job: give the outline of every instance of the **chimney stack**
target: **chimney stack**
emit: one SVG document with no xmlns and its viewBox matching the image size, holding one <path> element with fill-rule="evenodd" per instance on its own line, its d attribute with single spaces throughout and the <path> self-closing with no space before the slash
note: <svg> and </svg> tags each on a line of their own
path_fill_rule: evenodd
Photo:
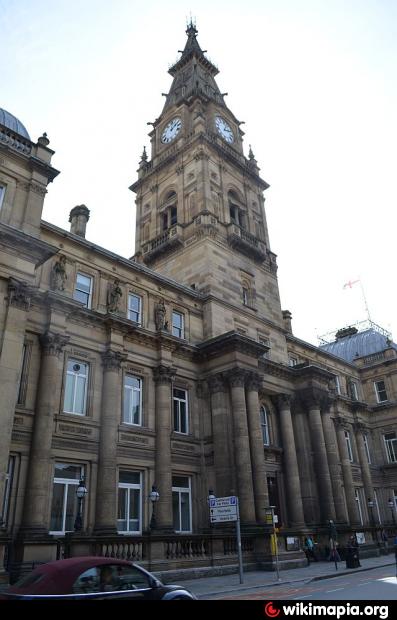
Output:
<svg viewBox="0 0 397 620">
<path fill-rule="evenodd" d="M 284 327 L 288 333 L 292 334 L 292 322 L 291 324 L 292 319 L 292 315 L 290 311 L 288 310 L 283 310 L 282 313 L 284 323 Z"/>
<path fill-rule="evenodd" d="M 88 208 L 84 205 L 78 205 L 73 208 L 70 213 L 69 220 L 71 224 L 70 232 L 79 236 L 85 238 L 86 228 L 87 223 L 89 219 L 90 212 Z"/>
</svg>

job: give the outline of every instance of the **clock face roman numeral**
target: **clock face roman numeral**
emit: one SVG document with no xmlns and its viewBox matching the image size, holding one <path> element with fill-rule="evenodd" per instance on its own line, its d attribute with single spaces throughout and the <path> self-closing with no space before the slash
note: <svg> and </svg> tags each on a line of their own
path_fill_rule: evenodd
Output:
<svg viewBox="0 0 397 620">
<path fill-rule="evenodd" d="M 234 136 L 233 132 L 229 126 L 223 118 L 217 116 L 216 118 L 215 116 L 215 124 L 219 134 L 223 137 L 225 141 L 229 143 L 233 143 L 234 141 Z"/>
<path fill-rule="evenodd" d="M 168 143 L 172 141 L 176 136 L 180 130 L 182 125 L 181 119 L 177 117 L 171 120 L 165 128 L 161 136 L 161 142 Z"/>
</svg>

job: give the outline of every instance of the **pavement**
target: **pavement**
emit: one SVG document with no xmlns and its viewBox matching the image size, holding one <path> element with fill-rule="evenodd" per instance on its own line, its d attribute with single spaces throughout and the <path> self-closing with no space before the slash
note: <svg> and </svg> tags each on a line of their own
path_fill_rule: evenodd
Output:
<svg viewBox="0 0 397 620">
<path fill-rule="evenodd" d="M 241 584 L 238 572 L 226 575 L 183 580 L 179 577 L 177 582 L 189 589 L 200 599 L 215 596 L 220 596 L 227 599 L 227 593 L 236 594 L 237 589 L 240 594 L 253 589 L 280 586 L 298 582 L 308 583 L 312 581 L 331 578 L 387 566 L 397 566 L 393 552 L 388 555 L 370 558 L 360 559 L 361 567 L 354 569 L 346 569 L 344 561 L 339 562 L 337 571 L 334 562 L 323 561 L 313 562 L 307 566 L 299 568 L 282 570 L 279 572 L 280 580 L 278 581 L 276 572 L 270 571 L 248 571 L 243 573 L 243 583 Z"/>
</svg>

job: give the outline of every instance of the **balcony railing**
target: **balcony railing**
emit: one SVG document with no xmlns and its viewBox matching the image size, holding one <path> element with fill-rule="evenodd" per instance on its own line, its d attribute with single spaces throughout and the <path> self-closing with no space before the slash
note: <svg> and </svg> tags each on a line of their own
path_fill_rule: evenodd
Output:
<svg viewBox="0 0 397 620">
<path fill-rule="evenodd" d="M 179 224 L 175 224 L 152 240 L 144 244 L 142 248 L 144 262 L 149 263 L 162 253 L 166 253 L 173 250 L 178 246 L 183 245 L 182 228 Z"/>
<path fill-rule="evenodd" d="M 18 151 L 28 155 L 32 152 L 32 143 L 27 139 L 25 139 L 18 134 L 14 132 L 2 125 L 0 125 L 0 142 Z"/>
<path fill-rule="evenodd" d="M 243 253 L 259 261 L 265 260 L 266 256 L 266 247 L 264 243 L 246 230 L 234 223 L 230 223 L 228 231 L 228 241 L 231 246 L 234 247 Z"/>
</svg>

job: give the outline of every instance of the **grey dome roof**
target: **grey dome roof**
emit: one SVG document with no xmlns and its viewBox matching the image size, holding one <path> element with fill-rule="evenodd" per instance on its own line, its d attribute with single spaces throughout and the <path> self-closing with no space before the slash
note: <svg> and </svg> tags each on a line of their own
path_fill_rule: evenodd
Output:
<svg viewBox="0 0 397 620">
<path fill-rule="evenodd" d="M 383 351 L 388 348 L 392 348 L 397 349 L 397 345 L 393 342 L 384 334 L 379 332 L 372 328 L 363 331 L 340 337 L 334 342 L 322 345 L 319 348 L 325 351 L 343 359 L 349 362 L 353 362 L 356 357 L 366 356 Z"/>
<path fill-rule="evenodd" d="M 31 139 L 24 125 L 13 115 L 0 107 L 0 123 L 12 131 L 29 140 Z"/>
</svg>

